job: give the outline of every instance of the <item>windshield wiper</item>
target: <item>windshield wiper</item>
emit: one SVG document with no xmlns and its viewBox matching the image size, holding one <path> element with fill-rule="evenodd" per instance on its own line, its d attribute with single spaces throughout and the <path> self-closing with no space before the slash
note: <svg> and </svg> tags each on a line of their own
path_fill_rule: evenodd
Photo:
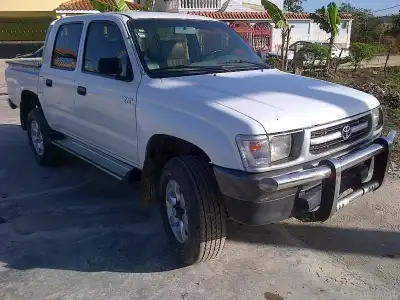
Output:
<svg viewBox="0 0 400 300">
<path fill-rule="evenodd" d="M 248 64 L 264 68 L 269 68 L 269 66 L 267 64 L 263 63 L 259 63 L 245 60 L 241 59 L 235 59 L 233 60 L 229 60 L 218 63 L 221 64 Z"/>
<path fill-rule="evenodd" d="M 220 66 L 203 66 L 183 65 L 175 65 L 177 66 L 173 66 L 163 67 L 151 70 L 152 71 L 162 71 L 179 70 L 183 70 L 187 69 L 187 70 L 206 71 L 226 71 L 226 69 L 224 67 Z"/>
</svg>

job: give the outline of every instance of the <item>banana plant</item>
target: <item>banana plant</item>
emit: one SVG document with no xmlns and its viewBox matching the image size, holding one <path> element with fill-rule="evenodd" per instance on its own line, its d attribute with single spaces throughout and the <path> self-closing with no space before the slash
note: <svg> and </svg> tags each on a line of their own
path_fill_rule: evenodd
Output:
<svg viewBox="0 0 400 300">
<path fill-rule="evenodd" d="M 113 0 L 113 4 L 100 0 L 89 0 L 94 9 L 100 12 L 119 12 L 130 11 L 130 9 L 125 0 Z M 145 3 L 139 10 L 143 10 L 148 11 L 153 9 L 154 0 L 146 0 Z"/>
<path fill-rule="evenodd" d="M 95 10 L 99 11 L 100 12 L 119 12 L 128 11 L 130 10 L 125 0 L 115 0 L 113 1 L 115 5 L 101 1 L 102 0 L 90 0 L 90 2 Z"/>
<path fill-rule="evenodd" d="M 327 59 L 326 69 L 329 72 L 331 60 L 331 55 L 335 37 L 339 35 L 339 26 L 342 22 L 339 14 L 339 10 L 335 2 L 330 2 L 326 9 L 324 6 L 316 10 L 316 12 L 311 14 L 311 19 L 319 25 L 320 29 L 330 34 L 330 40 L 329 44 L 330 54 Z"/>
<path fill-rule="evenodd" d="M 282 70 L 286 70 L 287 66 L 287 60 L 290 37 L 291 29 L 292 27 L 290 26 L 286 17 L 282 10 L 275 4 L 268 0 L 262 0 L 261 2 L 266 11 L 268 12 L 271 17 L 272 21 L 274 24 L 276 29 L 281 29 L 281 33 L 282 41 L 281 51 L 280 55 L 281 55 Z"/>
</svg>

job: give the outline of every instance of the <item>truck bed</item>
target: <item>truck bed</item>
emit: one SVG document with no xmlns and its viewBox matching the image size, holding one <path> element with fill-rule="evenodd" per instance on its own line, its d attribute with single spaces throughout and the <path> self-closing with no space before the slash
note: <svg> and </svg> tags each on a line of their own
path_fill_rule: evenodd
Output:
<svg viewBox="0 0 400 300">
<path fill-rule="evenodd" d="M 22 66 L 37 68 L 41 68 L 42 58 L 20 58 L 18 59 L 14 59 L 6 60 L 6 63 L 17 66 L 17 65 Z"/>
<path fill-rule="evenodd" d="M 41 58 L 23 58 L 17 59 L 7 60 L 8 66 L 5 72 L 5 76 L 7 83 L 8 96 L 11 102 L 15 105 L 19 107 L 20 106 L 21 96 L 22 91 L 29 91 L 38 94 L 38 84 L 39 74 L 41 66 L 42 60 Z"/>
</svg>

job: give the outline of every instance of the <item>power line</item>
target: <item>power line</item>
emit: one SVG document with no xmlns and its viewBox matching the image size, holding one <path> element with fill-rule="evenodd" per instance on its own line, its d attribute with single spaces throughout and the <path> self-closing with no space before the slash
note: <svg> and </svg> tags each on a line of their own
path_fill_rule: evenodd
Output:
<svg viewBox="0 0 400 300">
<path fill-rule="evenodd" d="M 390 9 L 398 7 L 400 7 L 400 3 L 399 5 L 397 5 L 390 7 L 378 10 L 372 12 L 375 12 L 373 13 L 378 12 Z"/>
</svg>

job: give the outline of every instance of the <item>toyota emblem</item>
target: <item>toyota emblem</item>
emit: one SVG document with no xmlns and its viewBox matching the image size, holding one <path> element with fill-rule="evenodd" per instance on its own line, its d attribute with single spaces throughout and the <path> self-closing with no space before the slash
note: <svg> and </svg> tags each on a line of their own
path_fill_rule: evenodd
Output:
<svg viewBox="0 0 400 300">
<path fill-rule="evenodd" d="M 347 125 L 348 126 L 345 126 L 343 127 L 341 132 L 343 140 L 345 140 L 349 139 L 352 133 L 351 128 L 351 127 Z"/>
</svg>

